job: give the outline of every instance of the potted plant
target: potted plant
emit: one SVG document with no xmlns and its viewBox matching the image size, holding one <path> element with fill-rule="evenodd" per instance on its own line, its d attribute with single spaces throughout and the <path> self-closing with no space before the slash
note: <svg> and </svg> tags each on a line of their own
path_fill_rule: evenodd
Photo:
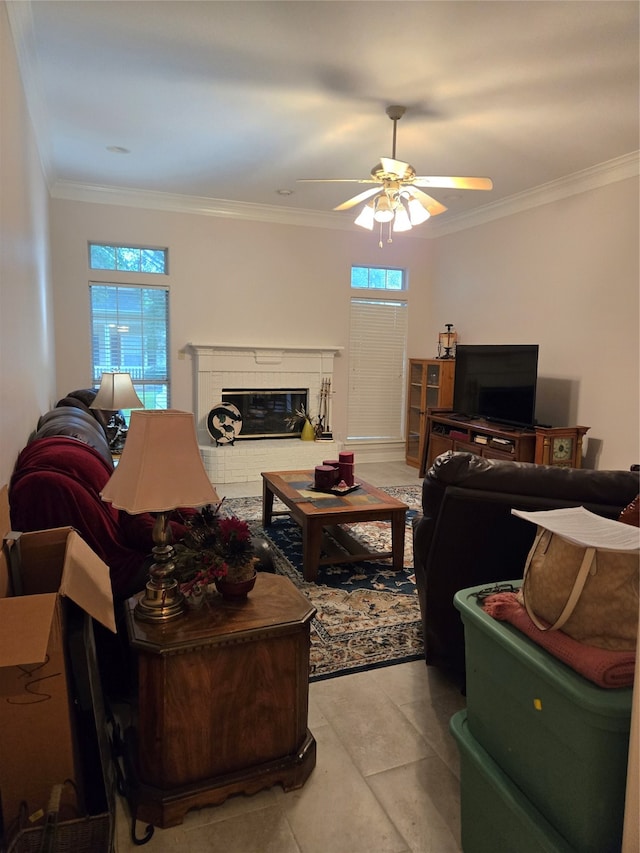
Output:
<svg viewBox="0 0 640 853">
<path fill-rule="evenodd" d="M 225 598 L 244 598 L 254 586 L 256 577 L 256 566 L 259 560 L 255 553 L 252 536 L 248 523 L 234 515 L 220 516 L 220 504 L 205 506 L 186 521 L 187 533 L 176 545 L 175 574 L 188 601 L 197 606 L 204 593 L 214 585 Z"/>
<path fill-rule="evenodd" d="M 298 428 L 301 428 L 300 438 L 303 440 L 315 440 L 317 428 L 314 424 L 313 419 L 306 410 L 303 403 L 299 408 L 285 417 L 285 421 L 289 429 L 293 431 Z"/>
</svg>

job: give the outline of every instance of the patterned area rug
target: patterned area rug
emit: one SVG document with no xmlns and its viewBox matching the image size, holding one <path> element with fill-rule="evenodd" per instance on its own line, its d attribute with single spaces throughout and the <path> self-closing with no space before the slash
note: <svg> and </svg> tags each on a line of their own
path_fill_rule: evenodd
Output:
<svg viewBox="0 0 640 853">
<path fill-rule="evenodd" d="M 289 577 L 318 611 L 311 625 L 311 681 L 417 659 L 423 655 L 420 615 L 413 570 L 412 533 L 411 523 L 421 505 L 421 486 L 385 487 L 387 493 L 407 504 L 404 570 L 400 573 L 393 572 L 390 560 L 321 566 L 317 583 L 306 582 L 302 575 L 302 544 L 300 527 L 287 516 L 277 516 L 266 532 L 260 525 L 262 498 L 232 498 L 225 500 L 222 511 L 244 518 L 251 523 L 254 534 L 266 538 L 272 546 L 276 572 Z M 350 534 L 371 549 L 383 551 L 390 550 L 391 542 L 390 524 L 385 521 L 345 525 Z M 287 509 L 276 499 L 273 506 L 275 511 Z"/>
</svg>

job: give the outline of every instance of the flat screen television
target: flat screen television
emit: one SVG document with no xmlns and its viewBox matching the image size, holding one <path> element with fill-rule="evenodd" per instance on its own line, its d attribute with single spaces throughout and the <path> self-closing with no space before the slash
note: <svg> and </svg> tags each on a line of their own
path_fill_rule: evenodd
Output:
<svg viewBox="0 0 640 853">
<path fill-rule="evenodd" d="M 466 418 L 482 418 L 502 424 L 530 428 L 535 422 L 535 411 L 538 353 L 538 345 L 461 345 L 456 346 L 453 408 L 455 415 Z"/>
</svg>

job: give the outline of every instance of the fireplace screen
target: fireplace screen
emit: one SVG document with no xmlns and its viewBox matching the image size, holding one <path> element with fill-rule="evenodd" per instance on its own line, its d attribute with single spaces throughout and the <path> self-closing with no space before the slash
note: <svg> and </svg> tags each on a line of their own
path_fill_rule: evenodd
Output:
<svg viewBox="0 0 640 853">
<path fill-rule="evenodd" d="M 235 405 L 242 416 L 242 429 L 235 439 L 288 438 L 301 436 L 302 421 L 292 430 L 287 427 L 286 418 L 291 416 L 303 406 L 308 412 L 308 389 L 263 389 L 257 390 L 223 389 L 223 402 Z"/>
</svg>

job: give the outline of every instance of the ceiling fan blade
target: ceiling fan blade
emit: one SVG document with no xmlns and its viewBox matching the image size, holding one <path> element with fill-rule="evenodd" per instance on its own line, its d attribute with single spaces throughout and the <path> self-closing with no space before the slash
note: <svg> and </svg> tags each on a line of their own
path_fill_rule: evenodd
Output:
<svg viewBox="0 0 640 853">
<path fill-rule="evenodd" d="M 384 157 L 380 157 L 380 163 L 385 173 L 398 176 L 400 180 L 407 178 L 416 172 L 410 164 L 392 158 Z"/>
<path fill-rule="evenodd" d="M 363 179 L 296 179 L 296 182 L 334 182 L 367 183 L 381 183 L 377 180 L 372 178 L 367 178 Z"/>
<path fill-rule="evenodd" d="M 380 192 L 380 185 L 365 191 L 351 198 L 334 208 L 335 211 L 340 211 L 349 209 L 368 198 Z"/>
<path fill-rule="evenodd" d="M 413 186 L 410 189 L 411 194 L 415 197 L 430 214 L 432 216 L 440 214 L 446 211 L 448 208 L 430 196 Z"/>
<path fill-rule="evenodd" d="M 414 186 L 423 187 L 447 188 L 480 190 L 491 190 L 494 184 L 490 178 L 482 177 L 466 177 L 422 176 L 416 176 L 411 182 Z"/>
</svg>

